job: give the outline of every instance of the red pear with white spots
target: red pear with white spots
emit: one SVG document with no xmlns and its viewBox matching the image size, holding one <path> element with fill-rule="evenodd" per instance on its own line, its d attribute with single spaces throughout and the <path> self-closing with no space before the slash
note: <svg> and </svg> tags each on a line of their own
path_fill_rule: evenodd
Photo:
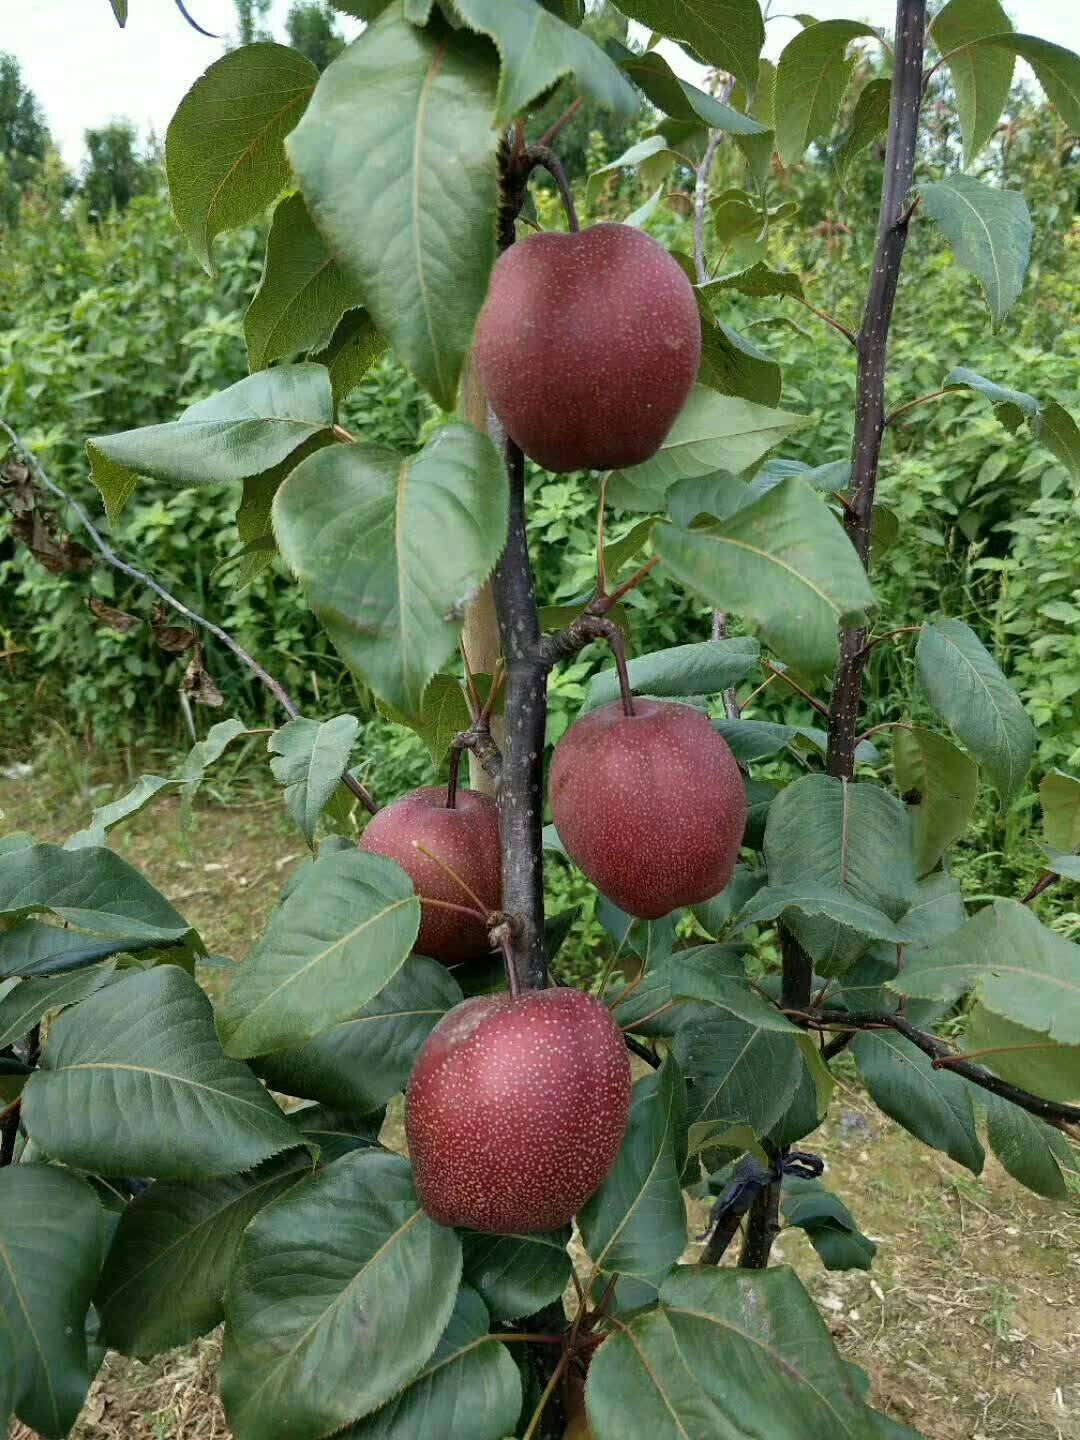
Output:
<svg viewBox="0 0 1080 1440">
<path fill-rule="evenodd" d="M 702 328 L 692 287 L 679 265 L 659 244 L 641 231 L 623 224 L 601 224 L 577 233 L 546 233 L 530 236 L 509 247 L 497 260 L 476 329 L 473 356 L 487 398 L 508 434 L 532 460 L 552 472 L 634 466 L 655 455 L 686 401 L 699 370 Z"/>
<path fill-rule="evenodd" d="M 576 989 L 560 988 L 527 992 L 515 998 L 504 995 L 472 997 L 454 1009 L 431 1032 L 419 1053 L 405 1095 L 405 1123 L 416 1188 L 425 1211 L 440 1224 L 504 1234 L 546 1231 L 566 1225 L 603 1181 L 616 1157 L 626 1125 L 630 1094 L 630 1070 L 623 1036 L 605 1005 Z"/>
<path fill-rule="evenodd" d="M 680 907 L 704 902 L 719 893 L 731 878 L 745 827 L 747 802 L 739 770 L 729 748 L 702 713 L 682 704 L 635 699 L 629 716 L 620 700 L 587 713 L 567 730 L 555 749 L 548 782 L 553 821 L 566 852 L 599 890 L 629 915 L 654 920 Z"/>
<path fill-rule="evenodd" d="M 377 811 L 360 838 L 360 848 L 396 861 L 411 879 L 417 895 L 455 907 L 478 908 L 468 892 L 472 891 L 488 913 L 499 909 L 501 897 L 501 864 L 498 813 L 494 800 L 473 790 L 458 789 L 453 807 L 448 807 L 445 788 L 422 786 Z M 490 949 L 487 927 L 481 920 L 443 906 L 422 903 L 420 925 L 415 950 L 449 966 L 485 956 Z M 463 886 L 445 867 L 459 875 Z"/>
</svg>

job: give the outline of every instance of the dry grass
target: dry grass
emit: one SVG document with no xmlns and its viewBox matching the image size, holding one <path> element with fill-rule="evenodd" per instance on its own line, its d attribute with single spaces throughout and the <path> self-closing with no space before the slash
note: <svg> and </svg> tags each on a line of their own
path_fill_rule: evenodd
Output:
<svg viewBox="0 0 1080 1440">
<path fill-rule="evenodd" d="M 800 1231 L 781 1235 L 774 1254 L 797 1269 L 817 1301 L 842 1352 L 872 1376 L 872 1402 L 933 1440 L 1080 1440 L 1080 1203 L 1054 1205 L 1020 1188 L 991 1159 L 979 1179 L 919 1144 L 879 1113 L 853 1083 L 844 1083 L 827 1126 L 805 1144 L 827 1158 L 826 1182 L 844 1199 L 879 1249 L 871 1272 L 826 1273 Z M 303 846 L 276 804 L 221 808 L 204 803 L 197 830 L 186 845 L 178 837 L 174 802 L 166 800 L 118 830 L 114 841 L 200 930 L 213 950 L 240 958 L 263 922 L 287 873 L 302 858 Z M 94 1383 L 74 1440 L 226 1440 L 228 1432 L 213 1388 L 219 1343 L 214 1336 L 146 1365 L 111 1355 Z M 33 831 L 41 839 L 60 839 L 88 818 L 90 800 L 73 796 L 67 786 L 9 782 L 2 789 L 7 822 Z M 401 1146 L 400 1109 L 393 1108 L 384 1139 Z M 704 1207 L 692 1202 L 691 1234 L 703 1229 Z M 16 1424 L 9 1440 L 32 1440 L 31 1432 Z"/>
</svg>

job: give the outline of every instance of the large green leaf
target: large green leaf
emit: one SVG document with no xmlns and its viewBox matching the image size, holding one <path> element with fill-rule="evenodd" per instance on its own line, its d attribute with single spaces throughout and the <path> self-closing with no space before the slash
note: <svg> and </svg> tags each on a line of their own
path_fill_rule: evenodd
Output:
<svg viewBox="0 0 1080 1440">
<path fill-rule="evenodd" d="M 701 323 L 701 359 L 697 381 L 725 395 L 740 397 L 771 406 L 778 404 L 782 390 L 782 374 L 779 364 L 733 329 L 715 318 L 706 298 L 697 292 L 696 297 Z"/>
<path fill-rule="evenodd" d="M 259 1057 L 254 1063 L 259 1074 L 277 1091 L 363 1111 L 375 1108 L 404 1088 L 419 1049 L 437 1022 L 462 999 L 461 989 L 442 963 L 420 956 L 410 956 L 399 971 L 358 1014 L 335 1025 L 305 1043 Z"/>
<path fill-rule="evenodd" d="M 436 769 L 441 768 L 456 734 L 468 729 L 471 723 L 471 716 L 462 681 L 453 676 L 438 673 L 427 683 L 417 711 L 406 713 L 383 701 L 376 702 L 380 714 L 386 719 L 410 729 L 420 737 L 429 753 Z"/>
<path fill-rule="evenodd" d="M 0 865 L 0 918 L 15 919 L 35 913 L 51 913 L 63 922 L 96 936 L 176 942 L 189 933 L 190 927 L 157 890 L 117 854 L 106 848 L 86 848 L 70 851 L 42 843 L 8 854 Z"/>
<path fill-rule="evenodd" d="M 873 908 L 893 921 L 901 921 L 916 896 L 910 821 L 902 803 L 879 786 L 866 782 L 850 782 L 823 775 L 808 775 L 784 789 L 770 808 L 764 846 L 771 887 L 816 887 Z M 846 968 L 867 948 L 866 937 L 853 927 L 794 914 L 787 923 L 825 974 Z"/>
<path fill-rule="evenodd" d="M 1030 433 L 1056 457 L 1069 473 L 1075 486 L 1080 488 L 1080 428 L 1069 411 L 1054 400 L 1042 403 L 1029 394 L 1001 387 L 966 367 L 957 367 L 948 374 L 943 383 L 945 389 L 971 389 L 990 401 L 997 417 L 1010 433 L 1016 432 L 1022 420 L 1026 422 Z"/>
<path fill-rule="evenodd" d="M 180 488 L 242 480 L 272 469 L 293 455 L 301 446 L 325 433 L 334 420 L 333 401 L 328 373 L 323 366 L 308 363 L 282 366 L 250 376 L 185 410 L 178 420 L 101 437 L 86 443 L 92 474 L 113 524 L 133 490 L 139 474 Z"/>
<path fill-rule="evenodd" d="M 801 1057 L 795 1038 L 769 1027 L 751 1024 L 720 1011 L 715 1018 L 688 1021 L 680 1026 L 674 1037 L 673 1052 L 689 1083 L 687 1095 L 689 1117 L 698 1128 L 706 1124 L 717 1130 L 747 1125 L 758 1135 L 766 1134 L 783 1114 L 801 1079 Z"/>
<path fill-rule="evenodd" d="M 108 1347 L 145 1359 L 206 1333 L 222 1321 L 224 1293 L 243 1231 L 257 1212 L 310 1169 L 310 1158 L 296 1150 L 268 1161 L 255 1170 L 231 1177 L 187 1183 L 157 1181 L 137 1196 L 121 1214 L 94 1298 Z"/>
<path fill-rule="evenodd" d="M 311 605 L 342 655 L 387 702 L 408 713 L 416 710 L 431 678 L 456 645 L 466 604 L 488 577 L 503 549 L 507 520 L 507 494 L 504 468 L 491 441 L 468 425 L 441 427 L 418 454 L 407 458 L 377 446 L 355 443 L 318 452 L 296 468 L 274 500 L 274 528 L 284 557 L 303 583 Z"/>
<path fill-rule="evenodd" d="M 46 1014 L 78 1003 L 109 983 L 116 974 L 111 963 L 105 963 L 53 976 L 23 979 L 0 998 L 0 1051 L 25 1036 Z"/>
<path fill-rule="evenodd" d="M 955 92 L 955 102 L 964 144 L 963 164 L 968 166 L 996 129 L 1007 101 L 1014 68 L 1013 56 L 995 47 L 972 44 L 975 40 L 1011 30 L 1011 22 L 998 0 L 950 0 L 934 18 L 928 32 L 942 56 L 949 55 L 948 65 Z"/>
<path fill-rule="evenodd" d="M 489 1331 L 490 1317 L 482 1299 L 469 1285 L 461 1285 L 450 1321 L 433 1355 L 410 1385 L 387 1404 L 341 1434 L 341 1440 L 501 1440 L 512 1432 L 522 1404 L 522 1376 L 506 1348 Z"/>
<path fill-rule="evenodd" d="M 708 128 L 741 135 L 763 135 L 768 128 L 677 76 L 663 56 L 654 49 L 642 54 L 630 50 L 616 41 L 607 41 L 607 49 L 617 60 L 620 67 L 659 110 L 675 119 L 703 123 Z"/>
<path fill-rule="evenodd" d="M 118 954 L 157 948 L 162 942 L 134 936 L 122 936 L 105 940 L 93 940 L 82 932 L 32 919 L 28 919 L 13 924 L 10 929 L 0 932 L 0 977 L 15 976 L 49 976 L 82 969 Z"/>
<path fill-rule="evenodd" d="M 1055 768 L 1048 771 L 1040 782 L 1039 795 L 1043 818 L 1043 833 L 1047 844 L 1059 852 L 1070 853 L 1080 850 L 1080 780 Z"/>
<path fill-rule="evenodd" d="M 686 43 L 706 62 L 737 77 L 748 94 L 752 95 L 758 78 L 758 58 L 764 42 L 764 26 L 758 0 L 622 0 L 618 8 L 627 16 L 661 35 Z"/>
<path fill-rule="evenodd" d="M 346 279 L 335 257 L 312 222 L 301 194 L 295 193 L 284 198 L 276 208 L 267 241 L 264 268 L 259 287 L 246 312 L 244 322 L 250 371 L 262 370 L 279 358 L 328 346 L 343 315 L 363 303 L 355 287 Z"/>
<path fill-rule="evenodd" d="M 175 216 L 205 269 L 212 270 L 211 245 L 217 234 L 255 219 L 277 196 L 290 177 L 283 143 L 307 105 L 319 76 L 313 64 L 302 54 L 273 42 L 260 42 L 235 49 L 211 65 L 184 96 L 166 132 L 165 164 Z"/>
<path fill-rule="evenodd" d="M 978 783 L 978 767 L 970 758 L 944 737 L 920 727 L 904 727 L 895 730 L 893 756 L 896 787 L 901 793 L 911 815 L 916 873 L 922 875 L 934 869 L 946 849 L 963 833 L 973 813 Z"/>
<path fill-rule="evenodd" d="M 931 1059 L 905 1038 L 889 1031 L 861 1031 L 854 1039 L 852 1049 L 858 1070 L 871 1096 L 880 1109 L 924 1143 L 942 1151 L 977 1175 L 982 1171 L 984 1153 L 976 1135 L 969 1083 L 945 1068 L 934 1069 Z"/>
<path fill-rule="evenodd" d="M 386 339 L 379 334 L 367 312 L 361 309 L 353 309 L 346 313 L 328 344 L 321 350 L 313 353 L 309 358 L 328 367 L 334 399 L 337 404 L 355 389 L 362 379 L 387 349 Z"/>
<path fill-rule="evenodd" d="M 887 128 L 891 97 L 891 80 L 884 78 L 872 78 L 863 88 L 853 109 L 850 122 L 835 151 L 834 162 L 840 184 L 845 187 L 853 160 Z"/>
<path fill-rule="evenodd" d="M 1048 98 L 1059 111 L 1062 119 L 1070 130 L 1080 130 L 1080 56 L 1066 48 L 1032 35 L 1009 32 L 988 37 L 974 48 L 981 50 L 991 47 L 1000 48 L 1020 56 L 1029 63 Z"/>
<path fill-rule="evenodd" d="M 823 953 L 818 967 L 841 968 L 835 964 L 829 965 L 834 945 L 840 944 L 844 947 L 840 953 L 846 958 L 848 948 L 864 949 L 870 938 L 895 944 L 905 944 L 911 938 L 905 920 L 898 925 L 877 908 L 833 887 L 808 881 L 789 885 L 768 885 L 760 889 L 737 916 L 733 933 L 737 934 L 748 927 L 783 916 L 788 927 L 801 929 L 804 944 L 810 944 L 820 936 L 818 947 Z M 816 925 L 813 918 L 800 920 L 799 917 L 822 917 Z"/>
<path fill-rule="evenodd" d="M 793 1270 L 785 1267 L 761 1271 L 691 1266 L 676 1268 L 661 1283 L 658 1305 L 633 1317 L 601 1346 L 590 1366 L 586 1390 L 587 1413 L 595 1440 L 624 1440 L 630 1436 L 649 1436 L 653 1440 L 732 1440 L 752 1435 L 787 1440 L 870 1440 L 873 1434 L 871 1415 L 851 1384 L 848 1368 L 833 1346 L 824 1322 Z"/>
<path fill-rule="evenodd" d="M 492 124 L 497 127 L 510 123 L 563 76 L 574 75 L 574 89 L 619 116 L 629 118 L 638 107 L 637 96 L 609 57 L 591 39 L 531 0 L 453 0 L 453 9 L 469 28 L 486 36 L 497 46 L 501 62 L 500 77 Z"/>
<path fill-rule="evenodd" d="M 310 1142 L 319 1147 L 319 1163 L 325 1167 L 349 1152 L 360 1149 L 378 1147 L 380 1143 L 379 1137 L 386 1118 L 385 1107 L 363 1113 L 316 1104 L 303 1106 L 290 1112 L 289 1118 Z"/>
<path fill-rule="evenodd" d="M 346 1155 L 324 1171 L 298 1184 L 259 1214 L 245 1232 L 226 1296 L 226 1330 L 220 1387 L 230 1425 L 238 1440 L 318 1440 L 371 1412 L 402 1389 L 432 1355 L 450 1319 L 461 1274 L 461 1245 L 455 1232 L 433 1223 L 418 1205 L 407 1160 L 385 1152 L 366 1150 Z"/>
<path fill-rule="evenodd" d="M 13 1402 L 17 1414 L 30 1428 L 51 1440 L 67 1435 L 82 1406 L 90 1380 L 86 1338 L 86 1320 L 106 1242 L 105 1216 L 91 1187 L 69 1172 L 41 1164 L 20 1164 L 0 1170 L 0 1335 L 14 1362 Z"/>
<path fill-rule="evenodd" d="M 1022 288 L 1028 261 L 1032 230 L 1030 215 L 1025 199 L 1018 191 L 995 188 L 961 174 L 921 187 L 922 209 L 937 225 L 952 249 L 956 263 L 976 277 L 985 295 L 994 330 L 998 329 Z"/>
<path fill-rule="evenodd" d="M 810 143 L 827 135 L 833 127 L 854 63 L 846 57 L 847 45 L 856 38 L 876 35 L 868 25 L 848 20 L 834 19 L 810 25 L 797 33 L 782 52 L 777 68 L 775 89 L 776 147 L 783 163 L 789 167 L 797 163 Z"/>
<path fill-rule="evenodd" d="M 836 660 L 838 624 L 857 624 L 873 603 L 873 594 L 857 554 L 838 522 L 807 485 L 795 477 L 781 482 L 724 521 L 693 530 L 682 530 L 668 524 L 659 524 L 653 534 L 654 549 L 672 576 L 715 608 L 746 616 L 759 627 L 763 638 L 781 658 L 813 676 L 829 671 Z"/>
<path fill-rule="evenodd" d="M 297 1135 L 248 1068 L 224 1055 L 216 1038 L 210 1002 L 192 979 L 176 966 L 164 965 L 114 983 L 60 1016 L 50 1028 L 39 1069 L 28 1081 L 23 1096 L 23 1118 L 31 1138 L 46 1153 L 72 1166 L 106 1174 L 129 1174 L 186 1180 L 237 1173 L 297 1144 Z"/>
<path fill-rule="evenodd" d="M 494 1315 L 505 1320 L 533 1314 L 560 1297 L 569 1281 L 572 1266 L 567 1247 L 570 1239 L 570 1230 L 517 1235 L 499 1235 L 468 1231 L 461 1231 L 465 1278 L 479 1293 Z"/>
<path fill-rule="evenodd" d="M 826 1268 L 830 1270 L 869 1269 L 877 1248 L 874 1242 L 860 1231 L 846 1206 L 817 1180 L 795 1176 L 784 1176 L 781 1195 L 781 1209 L 787 1224 L 804 1230 Z"/>
<path fill-rule="evenodd" d="M 970 627 L 958 620 L 939 620 L 923 626 L 915 652 L 916 672 L 923 691 L 937 713 L 976 757 L 1006 806 L 1017 798 L 1030 767 L 1036 743 L 1035 729 L 1014 690 Z"/>
<path fill-rule="evenodd" d="M 1080 1101 L 1080 1046 L 1062 1043 L 1042 1030 L 1036 1030 L 1006 1018 L 977 1001 L 968 1011 L 968 1024 L 964 1040 L 964 1049 L 980 1052 L 979 1062 L 1008 1082 L 1048 1100 L 1070 1104 Z"/>
<path fill-rule="evenodd" d="M 495 258 L 496 154 L 500 133 L 491 126 L 498 69 L 489 43 L 464 31 L 421 30 L 408 23 L 397 0 L 324 71 L 311 104 L 288 146 L 309 210 L 374 321 L 402 361 L 445 410 L 453 407 L 459 376 Z"/>
<path fill-rule="evenodd" d="M 736 473 L 753 466 L 788 435 L 809 423 L 810 417 L 763 406 L 696 385 L 655 457 L 629 469 L 611 472 L 606 495 L 610 504 L 633 510 L 663 510 L 665 494 L 677 480 L 723 470 Z"/>
<path fill-rule="evenodd" d="M 677 1261 L 687 1244 L 687 1219 L 680 1181 L 686 1146 L 686 1085 L 673 1058 L 669 1056 L 658 1073 L 640 1079 L 634 1086 L 626 1132 L 615 1161 L 603 1183 L 578 1214 L 577 1221 L 585 1249 L 593 1263 L 603 1272 L 646 1276 L 662 1272 Z"/>
<path fill-rule="evenodd" d="M 716 965 L 713 954 L 715 946 L 701 946 L 676 951 L 666 968 L 672 998 L 697 1000 L 716 1006 L 754 1026 L 796 1036 L 804 1033 L 743 977 L 733 975 Z"/>
<path fill-rule="evenodd" d="M 990 1091 L 981 1091 L 977 1101 L 986 1112 L 987 1136 L 991 1150 L 1010 1175 L 1038 1194 L 1055 1199 L 1065 1199 L 1069 1193 L 1062 1170 L 1076 1171 L 1076 1163 L 1068 1143 L 1060 1132 L 1031 1114 Z"/>
<path fill-rule="evenodd" d="M 402 966 L 417 936 L 420 906 L 408 877 L 397 863 L 352 847 L 320 858 L 274 913 L 246 961 L 240 966 L 222 1002 L 217 1022 L 227 1054 L 242 1057 L 259 1055 L 310 1039 L 358 1010 L 375 997 Z"/>
<path fill-rule="evenodd" d="M 342 772 L 347 769 L 350 753 L 359 731 L 359 721 L 355 715 L 343 714 L 323 722 L 301 718 L 292 720 L 275 732 L 268 745 L 273 757 L 270 764 L 273 775 L 285 788 L 285 806 L 311 844 L 318 820 L 339 784 Z"/>
<path fill-rule="evenodd" d="M 636 657 L 627 666 L 631 687 L 635 694 L 665 697 L 683 697 L 715 694 L 736 683 L 756 664 L 760 649 L 756 640 L 748 637 L 736 637 L 731 639 L 692 643 Z M 591 678 L 581 710 L 584 713 L 618 698 L 619 692 L 616 670 L 610 669 L 599 672 Z"/>
</svg>

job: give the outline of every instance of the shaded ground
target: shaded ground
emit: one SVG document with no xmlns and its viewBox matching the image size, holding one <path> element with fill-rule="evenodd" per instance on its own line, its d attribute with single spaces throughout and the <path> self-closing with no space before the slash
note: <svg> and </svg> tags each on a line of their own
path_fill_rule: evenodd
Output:
<svg viewBox="0 0 1080 1440">
<path fill-rule="evenodd" d="M 871 1272 L 826 1273 L 800 1231 L 783 1234 L 773 1254 L 796 1267 L 813 1294 L 843 1352 L 872 1375 L 874 1403 L 934 1440 L 1080 1440 L 1080 1196 L 1067 1207 L 1046 1202 L 1019 1187 L 990 1159 L 980 1179 L 919 1144 L 874 1109 L 841 1068 L 841 1084 L 829 1123 L 804 1144 L 827 1157 L 826 1183 L 843 1198 L 879 1249 Z M 164 800 L 114 832 L 114 847 L 141 867 L 216 951 L 240 959 L 262 924 L 285 877 L 303 855 L 302 843 L 277 802 L 226 806 L 203 798 L 195 830 L 185 843 L 179 838 L 175 801 Z M 111 1355 L 94 1385 L 75 1440 L 226 1440 L 228 1432 L 213 1390 L 219 1342 L 213 1337 L 144 1365 Z M 41 840 L 60 840 L 88 819 L 90 807 L 119 793 L 113 786 L 91 797 L 64 775 L 0 780 L 0 801 L 9 827 L 29 829 Z M 400 1145 L 400 1121 L 392 1110 L 384 1140 Z M 31 1432 L 16 1424 L 9 1440 L 31 1440 Z M 691 1217 L 691 1234 L 702 1229 L 703 1207 Z"/>
</svg>

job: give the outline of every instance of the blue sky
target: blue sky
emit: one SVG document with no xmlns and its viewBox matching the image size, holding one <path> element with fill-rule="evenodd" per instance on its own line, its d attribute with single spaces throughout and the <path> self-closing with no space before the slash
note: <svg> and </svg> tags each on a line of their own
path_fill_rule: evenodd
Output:
<svg viewBox="0 0 1080 1440">
<path fill-rule="evenodd" d="M 6 13 L 0 33 L 0 47 L 12 51 L 20 61 L 26 79 L 44 105 L 54 135 L 69 166 L 79 166 L 84 128 L 101 124 L 118 115 L 128 114 L 143 131 L 153 130 L 162 137 L 174 109 L 192 82 L 221 52 L 220 42 L 199 36 L 183 22 L 172 0 L 129 0 L 130 18 L 123 32 L 115 24 L 108 0 L 34 0 L 29 4 L 0 0 Z M 1077 0 L 1004 0 L 1017 28 L 1077 49 L 1080 44 L 1080 5 Z M 807 8 L 820 19 L 844 16 L 891 27 L 895 0 L 807 0 Z M 193 16 L 209 30 L 224 33 L 234 23 L 232 0 L 185 0 Z M 797 28 L 796 22 L 780 18 L 768 25 L 766 54 L 774 58 Z M 275 17 L 282 27 L 289 0 L 275 0 Z M 342 16 L 343 27 L 351 36 L 362 27 Z"/>
</svg>

